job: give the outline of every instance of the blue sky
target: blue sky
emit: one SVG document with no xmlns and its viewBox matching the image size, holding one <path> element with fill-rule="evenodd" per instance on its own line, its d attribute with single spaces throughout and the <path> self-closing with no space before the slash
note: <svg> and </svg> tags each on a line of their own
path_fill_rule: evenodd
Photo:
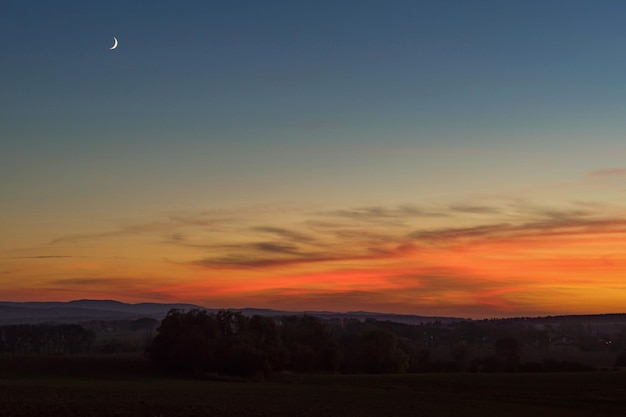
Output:
<svg viewBox="0 0 626 417">
<path fill-rule="evenodd" d="M 28 118 L 38 117 L 39 128 L 68 129 L 67 119 L 73 128 L 138 129 L 152 128 L 206 132 L 236 127 L 253 129 L 295 124 L 303 127 L 334 123 L 353 129 L 409 129 L 434 136 L 439 132 L 467 130 L 488 135 L 503 128 L 525 132 L 603 120 L 609 128 L 623 107 L 625 60 L 622 21 L 625 6 L 620 2 L 603 2 L 601 8 L 591 2 L 313 2 L 155 2 L 149 7 L 122 3 L 46 2 L 10 2 L 3 14 L 4 113 L 10 114 L 9 128 L 35 128 Z M 113 53 L 108 50 L 114 35 L 120 39 L 120 47 Z"/>
</svg>

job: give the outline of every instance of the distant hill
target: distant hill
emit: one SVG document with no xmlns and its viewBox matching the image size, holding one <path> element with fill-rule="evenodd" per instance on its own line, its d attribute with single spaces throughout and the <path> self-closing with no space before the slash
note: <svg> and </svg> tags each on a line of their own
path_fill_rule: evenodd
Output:
<svg viewBox="0 0 626 417">
<path fill-rule="evenodd" d="M 160 320 L 172 309 L 202 309 L 210 311 L 216 311 L 220 309 L 213 309 L 191 304 L 149 303 L 130 304 L 112 300 L 76 300 L 67 302 L 0 302 L 0 324 L 51 323 L 73 323 L 92 320 L 131 320 L 141 318 L 152 318 Z M 430 317 L 410 315 L 377 313 L 373 312 L 349 312 L 345 313 L 321 311 L 284 311 L 268 309 L 248 308 L 228 310 L 239 311 L 246 315 L 258 315 L 274 317 L 305 314 L 326 319 L 352 318 L 360 320 L 373 319 L 384 321 L 391 321 L 410 324 L 415 324 L 439 321 L 447 323 L 464 319 L 449 317 Z"/>
<path fill-rule="evenodd" d="M 76 323 L 93 320 L 133 320 L 141 318 L 150 318 L 161 320 L 172 309 L 201 309 L 213 312 L 220 310 L 192 304 L 168 303 L 143 303 L 131 304 L 113 300 L 88 300 L 84 299 L 65 302 L 0 302 L 0 325 L 13 324 L 40 323 Z M 463 318 L 449 317 L 425 316 L 357 311 L 351 312 L 308 311 L 287 311 L 253 308 L 227 309 L 233 311 L 239 311 L 248 316 L 257 315 L 275 317 L 305 314 L 325 319 L 342 319 L 351 318 L 361 320 L 371 319 L 409 324 L 440 322 L 444 324 L 467 320 Z M 533 318 L 522 317 L 501 319 L 507 321 L 530 321 L 541 325 L 577 322 L 618 325 L 626 325 L 626 314 L 599 314 L 597 315 L 580 315 L 537 317 Z"/>
<path fill-rule="evenodd" d="M 51 323 L 73 323 L 91 320 L 130 320 L 142 318 L 152 318 L 160 320 L 166 315 L 168 311 L 174 308 L 186 310 L 196 308 L 202 309 L 203 307 L 191 304 L 169 304 L 149 303 L 129 304 L 111 300 L 77 300 L 68 302 L 0 302 L 0 324 Z"/>
</svg>

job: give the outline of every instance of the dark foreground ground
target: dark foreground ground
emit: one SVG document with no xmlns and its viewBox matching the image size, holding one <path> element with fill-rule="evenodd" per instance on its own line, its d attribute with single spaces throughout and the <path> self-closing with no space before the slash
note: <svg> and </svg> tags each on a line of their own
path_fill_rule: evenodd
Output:
<svg viewBox="0 0 626 417">
<path fill-rule="evenodd" d="M 199 380 L 168 378 L 155 375 L 142 359 L 128 357 L 34 358 L 0 357 L 0 417 L 16 416 L 148 416 L 152 417 L 181 416 L 269 416 L 273 417 L 294 416 L 499 416 L 626 416 L 626 371 L 549 374 L 428 374 L 357 376 L 349 375 L 290 375 L 278 377 L 266 382 Z"/>
</svg>

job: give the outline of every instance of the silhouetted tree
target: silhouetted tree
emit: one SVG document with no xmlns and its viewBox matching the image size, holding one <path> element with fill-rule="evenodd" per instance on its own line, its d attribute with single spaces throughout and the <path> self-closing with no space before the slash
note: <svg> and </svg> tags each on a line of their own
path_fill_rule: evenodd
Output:
<svg viewBox="0 0 626 417">
<path fill-rule="evenodd" d="M 284 369 L 287 362 L 287 352 L 281 341 L 279 329 L 274 319 L 257 315 L 250 317 L 248 328 L 250 340 L 256 350 L 262 352 L 262 368 L 263 372 L 275 371 Z"/>
<path fill-rule="evenodd" d="M 409 367 L 409 356 L 400 346 L 398 338 L 394 333 L 387 329 L 379 328 L 374 328 L 359 335 L 347 335 L 343 338 L 344 354 L 344 362 L 342 368 L 345 372 L 356 373 L 392 373 L 405 372 Z"/>
<path fill-rule="evenodd" d="M 303 316 L 291 316 L 282 318 L 282 337 L 283 343 L 288 353 L 288 367 L 293 370 L 301 372 L 321 371 L 334 372 L 338 370 L 342 355 L 338 345 L 333 339 L 329 326 L 325 325 L 321 319 L 314 317 L 305 315 Z"/>
<path fill-rule="evenodd" d="M 187 374 L 199 374 L 214 372 L 243 376 L 283 369 L 286 361 L 286 354 L 281 342 L 279 330 L 274 320 L 266 317 L 254 316 L 250 318 L 239 312 L 221 311 L 216 314 L 200 310 L 191 310 L 186 312 L 172 309 L 163 320 L 157 334 L 147 352 L 153 362 L 169 370 Z"/>
<path fill-rule="evenodd" d="M 366 372 L 371 373 L 390 373 L 405 372 L 409 367 L 408 356 L 398 345 L 398 338 L 394 333 L 387 329 L 375 329 L 364 334 L 361 339 L 366 367 Z"/>
<path fill-rule="evenodd" d="M 176 309 L 169 311 L 157 330 L 157 334 L 147 352 L 152 361 L 170 370 L 174 370 L 183 373 L 188 373 L 212 370 L 215 366 L 215 355 L 218 339 L 218 323 L 215 316 L 203 310 L 194 309 L 186 312 Z"/>
<path fill-rule="evenodd" d="M 497 340 L 494 346 L 496 355 L 504 361 L 504 371 L 514 371 L 519 366 L 521 359 L 521 347 L 520 343 L 516 338 L 510 337 L 505 337 Z"/>
<path fill-rule="evenodd" d="M 256 315 L 249 318 L 240 313 L 219 312 L 217 316 L 223 330 L 219 343 L 218 354 L 219 370 L 226 373 L 245 376 L 260 373 L 265 374 L 272 371 L 283 369 L 286 361 L 286 353 L 282 346 L 277 326 L 273 319 Z"/>
<path fill-rule="evenodd" d="M 468 365 L 469 354 L 470 352 L 468 343 L 462 341 L 451 347 L 450 352 L 451 355 L 454 360 L 455 367 L 457 371 L 462 371 L 467 369 Z"/>
</svg>

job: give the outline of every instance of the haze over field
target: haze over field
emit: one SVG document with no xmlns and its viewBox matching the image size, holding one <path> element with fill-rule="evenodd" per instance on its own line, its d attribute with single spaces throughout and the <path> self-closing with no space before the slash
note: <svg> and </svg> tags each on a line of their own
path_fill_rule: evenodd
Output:
<svg viewBox="0 0 626 417">
<path fill-rule="evenodd" d="M 433 316 L 482 317 L 623 312 L 626 295 L 626 52 L 626 3 L 578 1 L 329 1 L 151 2 L 149 6 L 125 2 L 36 1 L 3 3 L 0 17 L 0 301 L 65 301 L 84 298 L 142 302 L 192 303 L 214 308 L 253 307 L 284 310 L 375 311 Z"/>
</svg>

